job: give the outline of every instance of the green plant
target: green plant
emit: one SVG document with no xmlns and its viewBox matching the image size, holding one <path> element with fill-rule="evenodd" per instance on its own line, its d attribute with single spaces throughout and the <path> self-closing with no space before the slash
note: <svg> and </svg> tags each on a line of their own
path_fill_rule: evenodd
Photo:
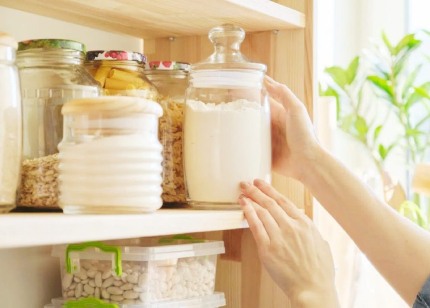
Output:
<svg viewBox="0 0 430 308">
<path fill-rule="evenodd" d="M 320 96 L 336 96 L 338 126 L 344 131 L 366 147 L 382 178 L 384 185 L 390 185 L 386 175 L 388 157 L 395 151 L 402 151 L 407 158 L 405 162 L 405 170 L 424 160 L 430 149 L 430 135 L 428 131 L 430 116 L 430 81 L 419 82 L 425 56 L 419 53 L 423 41 L 417 38 L 417 34 L 406 34 L 397 44 L 392 44 L 384 33 L 381 37 L 381 42 L 363 56 L 356 56 L 345 69 L 339 66 L 325 68 L 325 77 L 328 77 L 326 89 L 320 83 Z M 420 197 L 415 194 L 396 207 L 400 212 L 423 227 L 428 228 L 428 223 L 420 204 Z M 386 125 L 389 120 L 394 124 Z M 394 125 L 398 131 L 393 130 Z"/>
</svg>

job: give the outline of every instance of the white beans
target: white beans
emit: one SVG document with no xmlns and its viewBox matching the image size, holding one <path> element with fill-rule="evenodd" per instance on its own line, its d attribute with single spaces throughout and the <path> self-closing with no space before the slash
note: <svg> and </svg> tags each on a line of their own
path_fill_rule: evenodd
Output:
<svg viewBox="0 0 430 308">
<path fill-rule="evenodd" d="M 169 260 L 143 262 L 122 261 L 123 274 L 119 277 L 112 271 L 112 262 L 92 260 L 80 260 L 80 271 L 73 274 L 63 273 L 62 281 L 63 297 L 68 298 L 94 297 L 121 304 L 129 304 L 154 301 L 165 299 L 177 299 L 201 296 L 212 294 L 214 289 L 216 256 L 193 257 Z"/>
</svg>

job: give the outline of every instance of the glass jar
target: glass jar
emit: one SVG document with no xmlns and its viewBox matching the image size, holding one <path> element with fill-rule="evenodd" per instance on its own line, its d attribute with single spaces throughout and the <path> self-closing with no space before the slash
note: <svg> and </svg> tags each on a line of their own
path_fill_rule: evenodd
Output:
<svg viewBox="0 0 430 308">
<path fill-rule="evenodd" d="M 103 89 L 104 95 L 115 95 L 140 97 L 155 101 L 158 95 L 157 90 L 145 76 L 144 72 L 147 59 L 143 54 L 136 52 L 113 50 L 94 50 L 87 52 L 86 56 L 85 67 L 89 72 L 98 82 Z"/>
<path fill-rule="evenodd" d="M 249 62 L 240 52 L 240 45 L 245 36 L 243 29 L 232 25 L 224 25 L 210 29 L 209 38 L 214 45 L 214 53 L 204 61 L 191 66 L 190 83 L 186 96 L 184 127 L 184 168 L 188 201 L 191 206 L 198 208 L 239 208 L 238 201 L 240 194 L 240 181 L 249 181 L 260 178 L 270 182 L 271 164 L 270 108 L 266 91 L 263 84 L 266 66 L 262 64 Z"/>
<path fill-rule="evenodd" d="M 15 207 L 16 194 L 19 181 L 21 161 L 22 139 L 22 130 L 21 107 L 20 89 L 18 71 L 15 65 L 15 60 L 17 44 L 11 37 L 3 33 L 0 33 L 0 113 L 1 119 L 0 123 L 0 213 L 4 213 L 9 211 Z"/>
<path fill-rule="evenodd" d="M 72 99 L 98 96 L 100 91 L 97 83 L 84 68 L 85 45 L 76 41 L 57 39 L 40 39 L 19 42 L 17 56 L 17 62 L 21 83 L 21 88 L 23 115 L 23 157 L 21 181 L 18 197 L 18 206 L 31 207 L 41 209 L 59 209 L 58 202 L 58 187 L 57 183 L 58 169 L 58 144 L 62 140 L 63 128 L 63 119 L 61 113 L 61 109 L 64 103 Z"/>
<path fill-rule="evenodd" d="M 142 98 L 114 96 L 103 96 L 103 97 L 74 100 L 65 104 L 62 110 L 64 118 L 64 137 L 59 146 L 59 173 L 60 205 L 65 214 L 98 213 L 125 213 L 148 212 L 154 211 L 162 206 L 161 191 L 162 176 L 161 178 L 162 147 L 158 139 L 158 124 L 159 118 L 162 114 L 162 108 L 156 103 Z"/>
<path fill-rule="evenodd" d="M 149 64 L 149 69 L 145 71 L 146 77 L 157 87 L 159 94 L 158 101 L 163 109 L 163 115 L 160 119 L 159 128 L 159 137 L 160 141 L 163 146 L 163 201 L 166 206 L 172 205 L 185 204 L 186 200 L 184 180 L 182 147 L 184 106 L 185 92 L 188 86 L 188 79 L 190 66 L 188 63 L 167 61 L 151 61 Z"/>
</svg>

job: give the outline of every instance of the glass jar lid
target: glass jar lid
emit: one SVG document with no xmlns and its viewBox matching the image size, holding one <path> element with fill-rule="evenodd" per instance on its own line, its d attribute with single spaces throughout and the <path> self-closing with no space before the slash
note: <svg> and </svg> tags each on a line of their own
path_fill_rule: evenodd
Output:
<svg viewBox="0 0 430 308">
<path fill-rule="evenodd" d="M 140 64 L 146 64 L 147 60 L 146 56 L 141 53 L 128 51 L 114 50 L 93 50 L 87 52 L 86 57 L 86 61 L 102 60 L 117 61 L 135 61 Z"/>
<path fill-rule="evenodd" d="M 68 49 L 77 51 L 85 53 L 86 49 L 84 44 L 76 41 L 63 39 L 37 39 L 33 40 L 29 40 L 18 42 L 18 51 L 21 51 L 33 49 Z"/>
<path fill-rule="evenodd" d="M 152 70 L 178 70 L 188 72 L 190 69 L 190 64 L 185 62 L 171 61 L 162 61 L 156 60 L 158 61 L 150 61 L 149 64 L 149 69 Z"/>
<path fill-rule="evenodd" d="M 250 62 L 240 51 L 240 46 L 245 37 L 245 31 L 240 27 L 230 24 L 225 24 L 212 28 L 209 32 L 208 36 L 214 47 L 214 51 L 208 58 L 201 62 L 194 64 L 191 68 L 192 70 L 213 69 L 241 69 L 256 70 L 266 72 L 266 65 L 259 63 Z"/>
</svg>

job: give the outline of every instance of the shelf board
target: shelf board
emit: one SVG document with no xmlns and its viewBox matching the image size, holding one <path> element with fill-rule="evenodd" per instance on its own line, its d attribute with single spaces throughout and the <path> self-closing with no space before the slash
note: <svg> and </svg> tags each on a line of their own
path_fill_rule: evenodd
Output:
<svg viewBox="0 0 430 308">
<path fill-rule="evenodd" d="M 174 234 L 225 230 L 245 228 L 248 226 L 241 210 L 219 210 L 161 209 L 153 213 L 145 214 L 107 215 L 68 215 L 61 213 L 12 213 L 0 215 L 0 249 L 25 247 L 89 241 L 121 239 Z"/>
<path fill-rule="evenodd" d="M 68 0 L 0 0 L 0 5 L 61 20 L 111 32 L 125 34 L 142 38 L 171 37 L 207 34 L 210 28 L 226 23 L 233 23 L 244 28 L 247 32 L 301 28 L 305 27 L 305 17 L 303 13 L 268 0 L 165 0 L 161 1 L 147 0 L 109 0 L 99 1 L 77 0 L 72 1 Z"/>
</svg>

